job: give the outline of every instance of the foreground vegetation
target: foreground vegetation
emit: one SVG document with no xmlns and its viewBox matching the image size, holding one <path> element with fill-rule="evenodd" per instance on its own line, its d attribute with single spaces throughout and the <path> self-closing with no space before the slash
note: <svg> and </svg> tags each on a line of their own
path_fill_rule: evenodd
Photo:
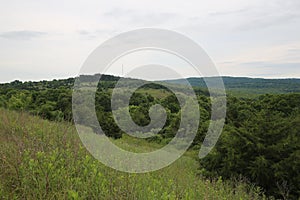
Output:
<svg viewBox="0 0 300 200">
<path fill-rule="evenodd" d="M 220 178 L 208 180 L 197 175 L 198 163 L 192 150 L 169 167 L 152 173 L 140 174 L 129 174 L 116 171 L 103 165 L 92 157 L 81 144 L 74 127 L 71 123 L 63 122 L 52 122 L 35 117 L 22 112 L 18 113 L 0 109 L 0 187 L 0 196 L 4 199 L 140 199 L 239 199 L 263 199 L 261 191 L 250 184 L 241 179 L 233 181 L 224 181 Z M 151 150 L 160 146 L 149 142 L 127 137 L 113 141 L 118 145 L 126 149 L 137 151 L 146 149 Z"/>
<path fill-rule="evenodd" d="M 273 196 L 277 199 L 299 199 L 300 193 L 300 93 L 289 93 L 287 94 L 265 94 L 249 98 L 227 95 L 227 114 L 223 132 L 217 144 L 211 153 L 199 162 L 183 161 L 187 163 L 175 174 L 195 166 L 192 174 L 182 176 L 194 180 L 201 176 L 208 180 L 216 180 L 213 185 L 220 181 L 227 192 L 236 194 L 235 187 L 236 181 L 231 182 L 231 180 L 246 180 L 250 187 L 254 184 L 260 187 L 268 197 Z M 132 118 L 136 124 L 143 126 L 149 123 L 149 109 L 152 105 L 159 104 L 167 110 L 167 120 L 165 125 L 159 133 L 145 141 L 135 140 L 126 136 L 116 124 L 112 115 L 111 104 L 111 93 L 119 77 L 103 76 L 96 93 L 96 113 L 100 124 L 106 135 L 117 140 L 113 141 L 126 148 L 131 141 L 138 147 L 132 151 L 142 151 L 149 148 L 158 147 L 169 142 L 177 132 L 181 114 L 181 109 L 175 96 L 171 91 L 157 84 L 148 84 L 136 91 L 130 99 L 129 109 Z M 0 85 L 0 107 L 10 110 L 29 113 L 52 121 L 61 122 L 55 124 L 67 124 L 73 121 L 72 110 L 72 87 L 74 79 L 33 82 L 23 82 L 18 81 Z M 200 109 L 200 125 L 196 136 L 190 149 L 199 150 L 207 131 L 210 120 L 211 101 L 218 102 L 218 97 L 210 99 L 207 90 L 200 88 L 195 88 Z M 42 153 L 46 148 L 52 147 L 53 139 L 49 134 L 59 138 L 58 133 L 54 134 L 50 131 L 42 129 L 35 134 L 34 139 L 40 134 L 44 139 L 40 145 L 49 145 L 49 147 L 42 147 Z M 58 159 L 68 149 L 73 153 L 73 147 L 79 143 L 77 138 L 74 146 L 68 143 L 68 147 L 54 148 L 50 154 L 58 154 Z M 97 75 L 93 76 L 82 76 L 81 80 L 85 87 L 90 88 L 90 81 L 97 80 Z M 283 80 L 286 85 L 290 83 L 288 92 L 294 92 L 299 90 L 296 86 L 298 80 Z M 123 106 L 124 102 L 122 95 L 127 96 L 126 87 L 118 100 Z M 166 171 L 154 173 L 160 177 L 169 176 Z M 29 160 L 38 156 L 29 152 L 21 157 L 29 156 Z M 42 166 L 47 161 L 41 160 L 34 164 L 38 167 Z M 278 84 L 274 81 L 275 87 L 268 86 L 268 91 L 275 91 Z M 55 158 L 55 163 L 63 168 L 68 168 L 65 163 L 58 163 Z M 154 190 L 155 196 L 168 189 Z M 182 186 L 184 191 L 194 187 L 190 185 Z M 80 121 L 82 125 L 88 124 L 89 118 Z M 171 85 L 177 87 L 178 91 L 184 90 L 184 86 Z M 64 140 L 66 144 L 69 140 L 61 139 L 56 141 L 59 145 Z M 72 177 L 76 173 L 81 174 L 83 169 L 76 169 Z M 16 128 L 12 127 L 6 129 L 10 134 Z M 81 154 L 85 150 L 75 151 L 74 155 Z M 40 127 L 39 123 L 47 123 L 37 120 L 35 126 Z M 24 141 L 25 137 L 19 140 L 22 148 Z M 133 84 L 143 80 L 129 80 Z M 82 112 L 87 113 L 91 110 L 83 108 Z M 116 111 L 121 112 L 127 107 L 123 107 Z M 191 112 L 190 120 L 196 119 Z M 181 193 L 175 198 L 184 198 Z M 96 133 L 98 127 L 91 127 Z M 190 199 L 197 199 L 198 193 Z M 117 173 L 119 177 L 128 177 Z M 199 169 L 198 173 L 194 172 L 197 167 Z M 50 156 L 49 153 L 45 154 L 41 156 Z M 230 187 L 226 187 L 222 184 L 231 185 Z M 12 138 L 18 138 L 13 133 Z M 241 85 L 248 85 L 247 81 Z M 10 185 L 16 187 L 15 182 Z M 282 90 L 284 85 L 279 84 Z M 162 181 L 165 187 L 166 182 Z M 32 139 L 27 139 L 29 143 Z M 179 161 L 173 167 L 178 165 Z"/>
</svg>

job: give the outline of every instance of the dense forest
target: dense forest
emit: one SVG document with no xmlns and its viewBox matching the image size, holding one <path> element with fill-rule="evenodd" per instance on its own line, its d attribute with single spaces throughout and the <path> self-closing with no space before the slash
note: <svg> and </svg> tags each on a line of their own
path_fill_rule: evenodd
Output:
<svg viewBox="0 0 300 200">
<path fill-rule="evenodd" d="M 300 91 L 297 81 L 287 80 L 287 87 L 281 82 L 274 81 L 273 85 L 267 87 L 268 91 L 279 91 L 288 90 L 287 94 L 262 94 L 256 97 L 248 98 L 228 94 L 227 99 L 227 112 L 224 130 L 217 144 L 211 153 L 203 159 L 199 160 L 199 169 L 198 176 L 202 176 L 212 181 L 219 178 L 229 180 L 243 178 L 261 188 L 270 197 L 286 199 L 299 199 L 300 193 L 300 94 L 296 93 Z M 26 82 L 16 81 L 0 85 L 0 107 L 10 110 L 23 111 L 53 121 L 68 121 L 72 123 L 73 118 L 72 111 L 72 90 L 74 82 L 73 78 L 68 79 L 36 82 Z M 181 109 L 176 97 L 171 91 L 157 83 L 148 83 L 144 81 L 145 85 L 137 90 L 130 99 L 129 109 L 132 118 L 137 125 L 146 126 L 149 122 L 149 108 L 155 104 L 161 104 L 167 111 L 167 122 L 157 136 L 147 139 L 148 142 L 154 142 L 160 144 L 167 144 L 177 132 Z M 99 122 L 106 135 L 116 139 L 120 138 L 125 135 L 116 124 L 112 115 L 111 100 L 112 90 L 120 77 L 104 75 L 98 85 L 98 89 L 96 93 L 96 111 Z M 211 100 L 206 88 L 198 87 L 195 90 L 200 108 L 200 123 L 196 137 L 190 149 L 199 149 L 205 136 L 210 122 Z M 240 85 L 242 91 L 245 87 L 245 83 L 237 80 L 230 85 L 238 91 Z M 98 75 L 81 77 L 81 81 L 86 78 L 87 86 L 92 79 L 97 80 Z M 259 80 L 253 87 L 264 85 L 264 80 Z M 172 87 L 182 87 L 173 84 Z M 143 80 L 130 80 L 134 82 Z M 225 80 L 225 86 L 229 82 Z"/>
</svg>

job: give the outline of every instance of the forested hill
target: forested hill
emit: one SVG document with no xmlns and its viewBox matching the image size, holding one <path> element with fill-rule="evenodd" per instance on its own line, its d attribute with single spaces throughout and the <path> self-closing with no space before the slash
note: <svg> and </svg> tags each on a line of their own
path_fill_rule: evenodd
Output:
<svg viewBox="0 0 300 200">
<path fill-rule="evenodd" d="M 209 180 L 238 180 L 242 177 L 249 182 L 249 188 L 253 184 L 260 187 L 264 193 L 277 199 L 299 199 L 300 192 L 300 93 L 291 92 L 300 90 L 299 80 L 277 80 L 238 78 L 224 77 L 225 86 L 235 89 L 236 93 L 240 91 L 244 92 L 241 98 L 231 95 L 233 90 L 228 90 L 225 123 L 223 131 L 216 145 L 210 154 L 203 159 L 199 160 L 199 174 Z M 113 111 L 125 117 L 124 112 L 128 110 L 133 121 L 140 126 L 147 126 L 150 122 L 149 110 L 153 106 L 158 104 L 165 108 L 167 116 L 165 126 L 157 133 L 157 129 L 151 129 L 146 132 L 155 135 L 142 141 L 163 145 L 168 144 L 178 132 L 182 134 L 189 133 L 189 129 L 179 129 L 182 113 L 182 107 L 174 93 L 158 83 L 151 83 L 143 80 L 129 79 L 124 86 L 117 98 L 120 107 L 113 109 L 111 105 L 112 91 L 120 77 L 103 75 L 95 95 L 95 111 L 99 124 L 105 135 L 118 140 L 128 133 L 120 129 L 113 115 Z M 48 81 L 30 82 L 15 81 L 11 83 L 0 84 L 0 108 L 28 113 L 53 121 L 73 121 L 72 102 L 72 92 L 74 77 L 69 79 Z M 197 116 L 191 111 L 186 115 L 187 121 L 199 120 L 199 127 L 190 149 L 199 149 L 208 131 L 208 127 L 213 123 L 218 124 L 221 119 L 215 118 L 211 119 L 211 101 L 219 105 L 216 112 L 220 113 L 222 106 L 221 98 L 216 97 L 210 98 L 205 88 L 195 87 L 199 108 L 201 115 Z M 77 112 L 88 113 L 75 122 L 81 125 L 88 126 L 96 133 L 100 132 L 98 124 L 90 124 L 90 117 L 93 110 L 86 106 L 82 106 L 82 110 L 74 110 Z M 92 76 L 80 76 L 80 82 L 85 88 L 94 87 L 99 75 Z M 0 120 L 0 126 L 5 137 L 19 133 L 20 128 L 6 128 L 5 123 L 9 120 Z M 170 88 L 174 87 L 180 98 L 187 94 L 184 85 L 169 83 Z M 136 90 L 130 98 L 129 105 L 126 99 L 129 86 L 137 86 L 141 82 L 147 84 Z M 243 98 L 248 94 L 253 95 L 255 91 L 269 93 L 289 93 L 287 94 L 267 94 L 259 95 L 255 98 Z M 83 89 L 82 94 L 73 99 L 77 102 L 84 102 L 89 99 Z M 139 133 L 129 125 L 125 119 L 119 121 L 129 132 Z M 23 181 L 11 183 L 15 186 L 24 186 Z M 10 138 L 6 141 L 17 141 L 18 147 L 23 147 L 22 143 Z M 4 111 L 3 117 L 10 116 L 10 112 Z M 24 131 L 27 135 L 31 135 L 31 128 Z M 206 199 L 197 194 L 194 199 Z M 26 174 L 19 174 L 15 177 L 26 177 Z M 0 154 L 0 168 L 1 166 L 1 152 L 7 152 L 1 149 Z M 5 177 L 12 177 L 10 170 Z M 201 83 L 201 79 L 191 79 L 197 82 Z M 227 193 L 237 193 L 236 189 L 230 191 Z M 6 158 L 16 156 L 15 152 Z M 20 191 L 30 191 L 27 189 L 21 188 Z M 216 197 L 216 199 L 233 199 L 231 198 L 222 198 Z M 37 161 L 37 170 L 41 162 Z M 34 146 L 36 141 L 31 139 L 27 141 L 33 141 Z M 0 197 L 2 187 L 0 182 Z M 268 85 L 267 81 L 274 81 Z M 254 199 L 254 198 L 242 198 L 238 199 Z M 13 124 L 18 120 L 13 119 Z M 13 186 L 10 190 L 16 190 Z M 27 177 L 33 176 L 29 173 Z M 0 137 L 0 141 L 5 141 Z M 24 160 L 28 164 L 29 160 Z M 7 169 L 6 165 L 3 169 Z"/>
<path fill-rule="evenodd" d="M 22 89 L 33 90 L 48 89 L 67 88 L 73 88 L 75 78 L 68 78 L 66 79 L 54 79 L 50 81 L 45 80 L 37 81 L 28 81 L 24 82 L 17 80 L 14 81 L 10 83 L 4 83 L 0 84 L 0 86 L 3 90 L 3 88 L 9 89 L 7 88 Z M 97 74 L 93 75 L 81 75 L 80 78 L 81 81 L 92 82 L 99 80 L 99 78 L 100 74 Z M 120 77 L 109 75 L 102 75 L 101 78 L 102 81 L 114 82 L 119 81 Z"/>
<path fill-rule="evenodd" d="M 224 76 L 222 78 L 227 92 L 236 96 L 250 96 L 269 93 L 270 94 L 298 93 L 300 93 L 300 79 L 267 79 L 259 78 L 237 77 L 232 77 Z M 36 82 L 29 81 L 23 82 L 17 80 L 9 83 L 0 84 L 1 89 L 2 88 L 27 89 L 31 90 L 48 89 L 53 89 L 62 87 L 67 88 L 72 88 L 74 83 L 74 78 L 67 78 L 69 79 L 64 79 L 48 81 L 45 80 Z M 200 88 L 206 90 L 206 84 L 204 78 L 196 77 L 186 78 L 192 86 Z M 102 75 L 101 80 L 105 82 L 104 87 L 109 88 L 113 87 L 116 82 L 120 79 L 120 77 L 109 75 Z M 98 74 L 92 76 L 88 75 L 81 76 L 79 80 L 89 82 L 98 80 L 100 75 Z M 185 79 L 175 79 L 173 80 L 162 80 L 165 82 L 173 84 L 182 85 L 186 84 Z M 216 79 L 219 77 L 206 77 L 205 79 L 212 85 L 216 85 Z"/>
<path fill-rule="evenodd" d="M 241 93 L 262 94 L 271 93 L 275 94 L 284 93 L 300 92 L 300 79 L 267 79 L 259 78 L 237 77 L 231 77 L 226 76 L 222 77 L 226 90 L 236 93 Z M 206 87 L 205 83 L 204 78 L 200 78 L 194 77 L 196 78 L 189 78 L 187 79 L 192 86 L 202 87 Z M 164 80 L 169 83 L 180 84 L 184 84 L 186 83 L 184 79 L 177 79 L 173 80 Z M 211 85 L 215 85 L 217 77 L 206 77 L 206 81 L 210 82 Z"/>
</svg>

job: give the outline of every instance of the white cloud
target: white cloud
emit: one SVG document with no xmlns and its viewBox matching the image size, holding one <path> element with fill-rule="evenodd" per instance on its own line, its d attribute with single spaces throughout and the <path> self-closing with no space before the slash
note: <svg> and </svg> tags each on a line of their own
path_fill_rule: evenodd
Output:
<svg viewBox="0 0 300 200">
<path fill-rule="evenodd" d="M 29 40 L 31 39 L 40 37 L 47 34 L 48 33 L 36 31 L 22 30 L 24 31 L 12 31 L 4 32 L 0 33 L 0 37 L 8 39 L 25 40 Z"/>
<path fill-rule="evenodd" d="M 0 82 L 13 80 L 17 78 L 24 79 L 33 79 L 56 78 L 56 76 L 71 76 L 75 75 L 83 62 L 90 52 L 105 40 L 119 33 L 133 29 L 144 27 L 149 27 L 165 28 L 181 32 L 199 43 L 208 53 L 217 64 L 221 72 L 225 75 L 253 76 L 257 74 L 271 74 L 275 76 L 289 76 L 294 75 L 300 77 L 297 65 L 289 65 L 288 63 L 300 63 L 300 54 L 290 49 L 300 49 L 299 39 L 300 31 L 299 15 L 300 1 L 296 0 L 276 0 L 272 1 L 262 0 L 233 0 L 223 1 L 219 0 L 201 1 L 194 0 L 190 1 L 168 0 L 156 2 L 148 0 L 140 1 L 136 0 L 110 1 L 91 0 L 87 1 L 55 0 L 36 1 L 32 0 L 24 1 L 11 0 L 3 3 L 0 8 L 0 62 Z M 270 63 L 277 66 L 288 66 L 272 70 L 271 64 L 266 68 L 254 62 Z M 246 70 L 243 63 L 250 63 Z M 291 73 L 294 69 L 295 73 Z"/>
</svg>

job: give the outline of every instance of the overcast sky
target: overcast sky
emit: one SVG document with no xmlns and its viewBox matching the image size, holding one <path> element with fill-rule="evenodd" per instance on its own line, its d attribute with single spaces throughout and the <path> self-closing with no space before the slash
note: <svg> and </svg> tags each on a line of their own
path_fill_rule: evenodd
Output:
<svg viewBox="0 0 300 200">
<path fill-rule="evenodd" d="M 0 82 L 5 82 L 17 79 L 24 80 L 35 80 L 70 77 L 76 75 L 84 61 L 91 52 L 104 41 L 122 32 L 144 27 L 164 28 L 177 31 L 189 37 L 201 45 L 215 63 L 222 75 L 275 78 L 280 77 L 300 77 L 300 0 L 294 0 L 211 0 L 207 1 L 191 0 L 186 1 L 178 0 L 149 1 L 143 0 L 124 0 L 120 1 L 110 0 L 42 0 L 13 0 L 5 1 L 1 0 L 0 12 Z M 130 61 L 123 60 L 125 67 L 131 65 Z M 121 75 L 121 70 L 115 70 L 114 74 Z"/>
</svg>

